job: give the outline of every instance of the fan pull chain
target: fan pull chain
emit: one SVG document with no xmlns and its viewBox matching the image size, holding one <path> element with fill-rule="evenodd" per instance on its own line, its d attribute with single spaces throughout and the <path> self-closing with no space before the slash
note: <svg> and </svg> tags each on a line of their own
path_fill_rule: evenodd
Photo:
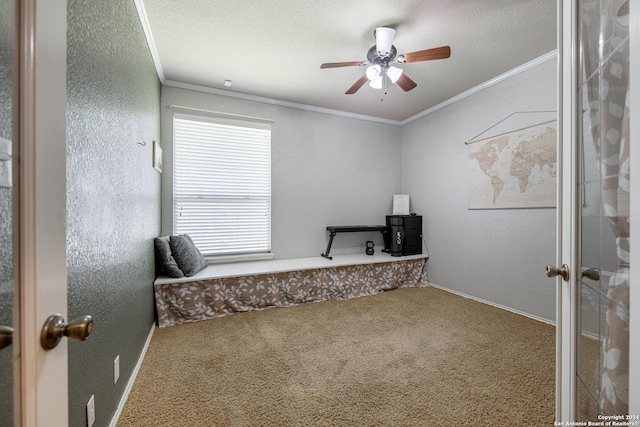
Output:
<svg viewBox="0 0 640 427">
<path fill-rule="evenodd" d="M 388 92 L 387 87 L 387 81 L 388 77 L 387 76 L 383 71 L 382 93 L 382 97 L 381 95 L 380 101 L 382 102 L 384 101 L 384 97 L 386 96 Z"/>
</svg>

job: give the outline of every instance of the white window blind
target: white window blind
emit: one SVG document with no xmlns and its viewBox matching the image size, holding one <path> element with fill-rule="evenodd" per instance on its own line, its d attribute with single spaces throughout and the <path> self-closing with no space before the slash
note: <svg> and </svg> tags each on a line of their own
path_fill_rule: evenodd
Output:
<svg viewBox="0 0 640 427">
<path fill-rule="evenodd" d="M 270 252 L 271 246 L 271 128 L 269 124 L 174 114 L 173 124 L 174 140 L 174 233 L 179 234 L 189 234 L 202 253 L 208 255 L 246 254 L 251 253 Z"/>
</svg>

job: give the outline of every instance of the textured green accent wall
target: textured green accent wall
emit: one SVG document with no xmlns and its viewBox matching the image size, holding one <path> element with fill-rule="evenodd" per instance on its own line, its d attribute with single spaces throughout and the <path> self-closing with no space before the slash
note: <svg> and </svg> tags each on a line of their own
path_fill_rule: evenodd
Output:
<svg viewBox="0 0 640 427">
<path fill-rule="evenodd" d="M 12 131 L 13 111 L 12 113 L 14 85 L 13 79 L 15 70 L 13 57 L 14 53 L 13 44 L 15 40 L 14 34 L 15 28 L 13 3 L 4 1 L 0 3 L 0 137 L 12 141 L 13 129 Z M 0 325 L 10 325 L 11 319 L 11 301 L 9 297 L 13 275 L 12 254 L 12 188 L 0 187 Z"/>
<path fill-rule="evenodd" d="M 0 136 L 12 141 L 12 121 L 13 91 L 14 52 L 13 45 L 15 38 L 14 1 L 0 1 Z M 12 188 L 0 187 L 0 325 L 7 326 L 12 326 L 12 292 L 13 282 L 12 221 L 12 215 L 13 203 Z M 12 425 L 13 415 L 12 347 L 0 351 L 0 426 Z"/>
<path fill-rule="evenodd" d="M 152 168 L 152 140 L 159 140 L 160 85 L 133 0 L 90 1 L 69 0 L 68 4 L 67 111 L 67 225 L 68 319 L 87 314 L 94 316 L 94 331 L 86 342 L 69 341 L 69 417 L 71 426 L 86 426 L 85 406 L 91 395 L 95 395 L 96 426 L 109 425 L 153 324 L 154 312 L 152 285 L 154 278 L 154 259 L 152 238 L 160 233 L 160 174 Z M 113 361 L 120 355 L 120 380 L 113 385 Z"/>
</svg>

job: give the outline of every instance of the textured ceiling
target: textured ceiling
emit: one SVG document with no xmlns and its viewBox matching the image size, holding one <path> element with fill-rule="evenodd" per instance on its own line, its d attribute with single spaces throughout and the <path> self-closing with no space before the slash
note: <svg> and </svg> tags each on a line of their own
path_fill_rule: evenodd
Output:
<svg viewBox="0 0 640 427">
<path fill-rule="evenodd" d="M 402 121 L 452 97 L 556 49 L 556 0 L 251 0 L 142 0 L 165 79 L 236 92 L 388 119 Z M 365 73 L 365 67 L 320 69 L 320 64 L 327 62 L 365 61 L 367 50 L 376 43 L 372 31 L 381 24 L 397 28 L 394 44 L 400 54 L 449 44 L 452 52 L 449 59 L 402 64 L 403 71 L 419 85 L 407 93 L 392 84 L 381 102 L 383 92 L 364 85 L 355 95 L 344 95 L 345 91 Z M 234 82 L 230 88 L 223 86 L 226 78 Z"/>
</svg>

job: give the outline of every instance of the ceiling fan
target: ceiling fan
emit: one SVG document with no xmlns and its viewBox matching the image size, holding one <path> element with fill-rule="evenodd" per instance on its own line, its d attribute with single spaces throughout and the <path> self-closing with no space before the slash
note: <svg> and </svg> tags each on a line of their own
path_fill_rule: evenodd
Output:
<svg viewBox="0 0 640 427">
<path fill-rule="evenodd" d="M 344 94 L 355 94 L 368 80 L 370 86 L 377 89 L 381 89 L 385 80 L 385 75 L 391 82 L 396 84 L 406 92 L 415 88 L 418 85 L 399 68 L 389 64 L 394 61 L 401 64 L 449 58 L 451 53 L 450 46 L 445 46 L 397 55 L 397 50 L 393 43 L 396 30 L 389 27 L 379 27 L 373 32 L 377 43 L 367 51 L 367 61 L 324 63 L 319 67 L 322 69 L 355 66 L 368 66 L 366 73 L 347 90 Z"/>
</svg>

